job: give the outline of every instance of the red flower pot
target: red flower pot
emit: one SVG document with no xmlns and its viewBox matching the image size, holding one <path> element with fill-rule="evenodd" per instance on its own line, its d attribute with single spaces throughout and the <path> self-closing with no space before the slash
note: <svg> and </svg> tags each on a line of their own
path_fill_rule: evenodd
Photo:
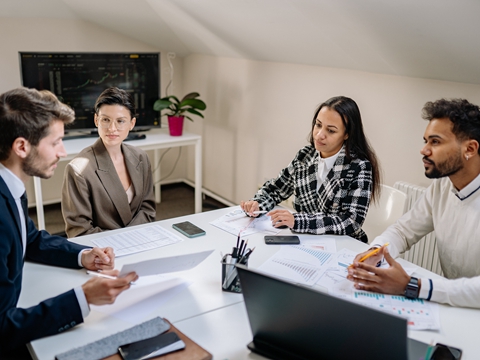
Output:
<svg viewBox="0 0 480 360">
<path fill-rule="evenodd" d="M 169 129 L 171 137 L 172 136 L 181 136 L 183 132 L 183 128 L 184 116 L 168 116 Z"/>
</svg>

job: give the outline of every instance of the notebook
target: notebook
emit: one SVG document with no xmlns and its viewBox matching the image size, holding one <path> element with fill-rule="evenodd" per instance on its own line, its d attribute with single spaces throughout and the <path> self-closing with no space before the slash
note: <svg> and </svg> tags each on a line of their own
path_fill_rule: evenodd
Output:
<svg viewBox="0 0 480 360">
<path fill-rule="evenodd" d="M 247 346 L 250 350 L 272 359 L 325 359 L 414 360 L 423 360 L 429 345 L 407 338 L 407 319 L 382 312 L 299 285 L 293 284 L 247 268 L 241 265 L 237 265 L 244 300 L 254 340 Z"/>
</svg>

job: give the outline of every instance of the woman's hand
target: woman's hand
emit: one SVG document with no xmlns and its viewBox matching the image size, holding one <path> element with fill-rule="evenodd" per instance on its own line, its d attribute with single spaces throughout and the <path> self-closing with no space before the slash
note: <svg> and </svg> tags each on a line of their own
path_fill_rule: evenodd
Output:
<svg viewBox="0 0 480 360">
<path fill-rule="evenodd" d="M 249 216 L 253 217 L 257 217 L 260 215 L 252 213 L 255 211 L 259 211 L 260 210 L 259 205 L 257 201 L 250 200 L 250 201 L 243 202 L 245 201 L 241 201 L 240 205 L 243 211 Z"/>
<path fill-rule="evenodd" d="M 277 210 L 273 210 L 267 213 L 266 215 L 271 217 L 272 225 L 275 227 L 279 227 L 286 226 L 289 228 L 293 228 L 295 222 L 293 214 L 289 211 L 284 209 L 279 209 Z"/>
</svg>

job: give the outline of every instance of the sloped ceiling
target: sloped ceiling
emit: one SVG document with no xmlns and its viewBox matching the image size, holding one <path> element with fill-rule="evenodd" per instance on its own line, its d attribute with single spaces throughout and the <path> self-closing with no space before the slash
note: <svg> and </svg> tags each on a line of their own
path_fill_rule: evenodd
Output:
<svg viewBox="0 0 480 360">
<path fill-rule="evenodd" d="M 272 0 L 0 0 L 0 17 L 76 18 L 91 22 L 159 48 L 163 51 L 171 51 L 180 56 L 196 53 L 229 57 L 238 57 L 256 60 L 304 64 L 360 70 L 370 72 L 480 84 L 480 19 L 480 1 L 471 0 Z"/>
</svg>

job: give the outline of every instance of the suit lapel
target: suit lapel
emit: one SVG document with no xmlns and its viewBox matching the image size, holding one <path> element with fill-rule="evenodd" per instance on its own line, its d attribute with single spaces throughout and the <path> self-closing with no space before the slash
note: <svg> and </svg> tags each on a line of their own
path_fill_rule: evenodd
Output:
<svg viewBox="0 0 480 360">
<path fill-rule="evenodd" d="M 8 208 L 8 210 L 15 220 L 19 234 L 20 240 L 21 238 L 21 223 L 17 205 L 12 195 L 2 177 L 0 177 L 0 192 L 2 196 L 6 199 L 6 203 Z M 24 220 L 28 221 L 28 218 Z"/>
<path fill-rule="evenodd" d="M 127 197 L 112 161 L 101 139 L 98 139 L 92 147 L 97 164 L 97 168 L 96 172 L 105 190 L 109 196 L 120 217 L 125 227 L 132 219 L 132 213 L 129 206 Z"/>
<path fill-rule="evenodd" d="M 142 162 L 131 148 L 122 144 L 122 151 L 124 155 L 126 167 L 133 185 L 134 192 L 134 196 L 130 205 L 131 213 L 133 213 L 135 209 L 137 209 L 140 204 L 139 203 L 142 199 L 142 197 L 137 195 L 143 194 L 143 164 Z"/>
</svg>

